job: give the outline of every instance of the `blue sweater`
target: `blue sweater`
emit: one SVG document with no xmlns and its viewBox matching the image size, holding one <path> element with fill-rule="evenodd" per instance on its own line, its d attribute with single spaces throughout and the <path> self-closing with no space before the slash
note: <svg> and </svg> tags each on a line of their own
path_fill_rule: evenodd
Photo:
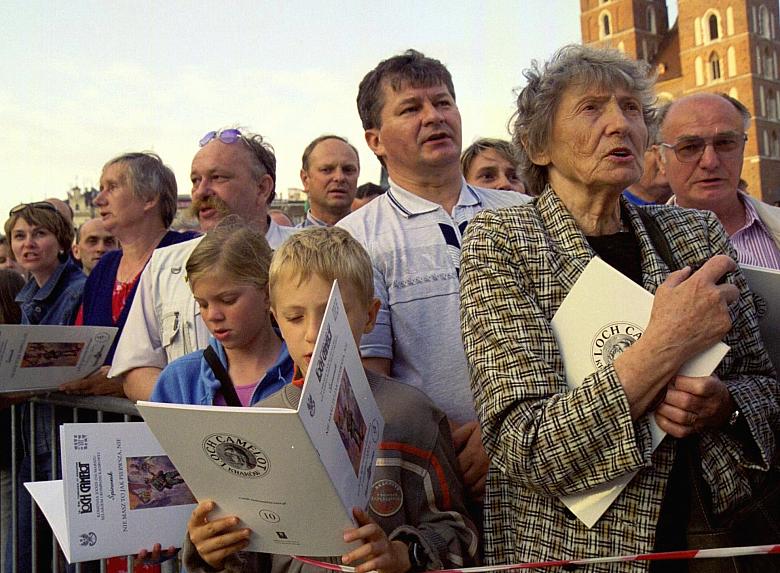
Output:
<svg viewBox="0 0 780 573">
<path fill-rule="evenodd" d="M 84 289 L 83 312 L 83 325 L 94 326 L 116 326 L 118 330 L 117 334 L 106 358 L 105 365 L 111 365 L 114 353 L 134 298 L 138 283 L 133 286 L 115 324 L 112 319 L 112 297 L 118 269 L 122 256 L 121 249 L 104 254 L 92 271 L 86 282 Z M 182 232 L 168 231 L 164 236 L 156 248 L 164 247 L 196 238 L 200 234 L 190 231 Z"/>
<path fill-rule="evenodd" d="M 161 372 L 149 401 L 157 402 L 198 405 L 213 405 L 216 393 L 220 391 L 220 384 L 204 357 L 201 349 L 174 360 Z M 292 381 L 294 369 L 293 361 L 284 342 L 274 365 L 269 369 L 252 396 L 251 405 L 273 394 Z M 227 360 L 223 346 L 211 337 L 210 342 L 226 370 L 228 369 Z"/>
</svg>

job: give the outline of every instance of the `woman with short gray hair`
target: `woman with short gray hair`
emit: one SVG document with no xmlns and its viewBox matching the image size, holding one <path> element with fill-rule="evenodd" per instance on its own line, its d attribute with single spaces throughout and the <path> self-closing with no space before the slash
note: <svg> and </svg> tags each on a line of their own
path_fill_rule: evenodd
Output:
<svg viewBox="0 0 780 573">
<path fill-rule="evenodd" d="M 478 214 L 469 225 L 462 248 L 461 303 L 463 335 L 483 440 L 491 462 L 485 504 L 485 556 L 488 564 L 529 562 L 609 556 L 684 548 L 693 531 L 689 526 L 693 496 L 687 468 L 702 478 L 709 496 L 704 502 L 720 515 L 743 505 L 775 462 L 779 391 L 776 376 L 759 336 L 753 300 L 722 227 L 711 213 L 654 206 L 637 209 L 621 197 L 622 191 L 640 178 L 652 107 L 653 80 L 647 65 L 613 51 L 567 45 L 545 64 L 525 72 L 529 84 L 519 92 L 513 133 L 531 192 L 541 194 L 527 205 Z M 550 320 L 588 263 L 595 255 L 655 295 L 650 321 L 642 335 L 609 364 L 601 363 L 584 380 L 568 381 Z M 634 471 L 636 475 L 591 529 L 585 525 L 561 502 L 561 497 L 601 487 Z M 687 377 L 677 373 L 686 361 L 722 339 L 732 348 L 711 377 Z M 650 568 L 648 561 L 594 566 L 587 571 L 641 571 Z M 650 416 L 668 435 L 654 452 L 651 446 Z M 687 564 L 666 561 L 649 570 L 687 571 Z"/>
<path fill-rule="evenodd" d="M 119 329 L 103 367 L 91 376 L 62 386 L 60 390 L 73 393 L 124 395 L 121 380 L 106 378 L 116 346 L 130 310 L 140 276 L 155 249 L 195 238 L 198 234 L 191 231 L 180 233 L 169 229 L 176 213 L 177 186 L 174 174 L 155 153 L 135 152 L 121 155 L 107 162 L 103 169 L 100 180 L 100 190 L 93 202 L 106 229 L 116 237 L 122 248 L 104 254 L 89 276 L 85 287 L 82 311 L 79 324 L 98 326 L 114 326 Z"/>
</svg>

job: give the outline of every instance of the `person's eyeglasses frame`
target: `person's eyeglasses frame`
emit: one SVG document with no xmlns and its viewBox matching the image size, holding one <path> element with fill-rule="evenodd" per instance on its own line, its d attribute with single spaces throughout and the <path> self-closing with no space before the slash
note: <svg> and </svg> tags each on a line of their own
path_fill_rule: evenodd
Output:
<svg viewBox="0 0 780 573">
<path fill-rule="evenodd" d="M 698 162 L 701 158 L 705 151 L 707 146 L 711 146 L 718 156 L 729 155 L 737 151 L 741 151 L 748 139 L 747 134 L 742 132 L 726 132 L 720 133 L 708 138 L 702 137 L 686 137 L 674 144 L 662 142 L 656 145 L 669 149 L 673 151 L 678 161 L 682 163 L 691 163 Z M 731 140 L 733 137 L 735 145 L 733 149 L 719 150 L 717 146 L 717 141 Z M 681 155 L 680 150 L 683 145 L 688 146 L 693 145 L 698 149 L 689 156 Z"/>
</svg>

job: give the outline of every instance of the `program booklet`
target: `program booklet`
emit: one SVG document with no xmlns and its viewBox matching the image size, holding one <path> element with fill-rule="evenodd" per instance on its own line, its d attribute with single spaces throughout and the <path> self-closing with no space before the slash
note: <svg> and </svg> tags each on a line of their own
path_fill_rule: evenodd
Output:
<svg viewBox="0 0 780 573">
<path fill-rule="evenodd" d="M 64 424 L 60 427 L 62 470 L 63 480 L 24 483 L 47 519 L 68 561 L 72 563 L 138 553 L 142 549 L 151 549 L 155 542 L 166 548 L 170 546 L 180 547 L 184 538 L 187 523 L 196 501 L 183 479 L 145 423 L 137 422 L 116 423 Z"/>
<path fill-rule="evenodd" d="M 551 325 L 559 347 L 568 385 L 573 389 L 579 386 L 585 378 L 606 364 L 610 364 L 627 348 L 640 337 L 649 322 L 654 296 L 643 288 L 599 258 L 593 257 L 554 315 Z M 593 526 L 638 472 L 629 473 L 582 493 L 560 497 L 562 501 L 588 528 Z M 689 376 L 710 376 L 730 348 L 728 346 L 720 342 L 685 363 L 678 373 Z M 654 450 L 666 435 L 658 426 L 652 413 L 646 415 L 652 437 L 652 446 Z"/>
<path fill-rule="evenodd" d="M 780 271 L 771 269 L 747 265 L 741 265 L 741 269 L 747 280 L 750 288 L 754 295 L 759 322 L 759 326 L 765 346 L 776 370 L 780 370 Z"/>
<path fill-rule="evenodd" d="M 64 383 L 84 378 L 102 366 L 117 331 L 114 327 L 36 325 L 0 325 L 0 393 L 54 390 Z"/>
<path fill-rule="evenodd" d="M 216 503 L 215 517 L 237 515 L 242 526 L 252 529 L 248 551 L 319 556 L 341 555 L 357 545 L 343 543 L 344 528 L 355 526 L 351 511 L 355 507 L 366 508 L 369 499 L 377 448 L 384 429 L 384 421 L 369 386 L 345 313 L 338 286 L 334 283 L 305 380 L 298 409 L 254 407 L 201 406 L 138 402 L 137 407 L 198 500 L 213 499 Z"/>
</svg>

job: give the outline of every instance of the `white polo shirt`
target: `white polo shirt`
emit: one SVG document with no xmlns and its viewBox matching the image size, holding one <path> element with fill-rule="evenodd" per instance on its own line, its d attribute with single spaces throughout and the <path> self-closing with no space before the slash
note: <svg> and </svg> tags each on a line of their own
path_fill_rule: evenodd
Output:
<svg viewBox="0 0 780 573">
<path fill-rule="evenodd" d="M 375 296 L 382 302 L 374 331 L 362 337 L 360 353 L 364 356 L 392 359 L 391 375 L 401 381 L 421 389 L 457 424 L 476 418 L 461 334 L 459 304 L 460 244 L 468 222 L 480 211 L 524 204 L 532 198 L 515 192 L 479 188 L 468 185 L 464 179 L 458 201 L 450 215 L 439 205 L 412 194 L 390 181 L 390 190 L 336 224 L 351 233 L 368 251 L 374 268 Z"/>
<path fill-rule="evenodd" d="M 176 358 L 205 347 L 208 342 L 209 333 L 200 316 L 200 310 L 185 279 L 185 263 L 203 237 L 198 238 L 155 250 L 141 276 L 127 320 L 119 341 L 109 375 L 113 377 L 139 367 L 153 367 L 161 369 Z M 265 237 L 273 250 L 298 229 L 280 226 L 271 220 Z"/>
</svg>

